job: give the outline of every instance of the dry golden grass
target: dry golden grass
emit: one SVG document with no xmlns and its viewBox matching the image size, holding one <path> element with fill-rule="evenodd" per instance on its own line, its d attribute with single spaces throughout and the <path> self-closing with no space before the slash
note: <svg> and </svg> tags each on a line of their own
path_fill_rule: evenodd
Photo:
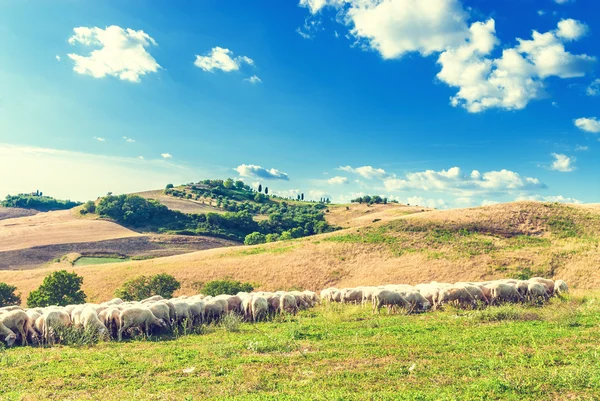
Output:
<svg viewBox="0 0 600 401">
<path fill-rule="evenodd" d="M 89 242 L 136 236 L 140 234 L 112 222 L 91 218 L 79 217 L 77 209 L 40 213 L 30 216 L 0 220 L 0 252 L 54 244 Z"/>
<path fill-rule="evenodd" d="M 378 221 L 389 221 L 405 215 L 430 211 L 431 209 L 415 206 L 410 206 L 391 203 L 386 205 L 380 204 L 369 205 L 363 204 L 333 205 L 329 207 L 329 211 L 326 215 L 326 219 L 330 224 L 344 228 L 365 226 Z"/>
<path fill-rule="evenodd" d="M 415 284 L 432 280 L 453 282 L 518 276 L 523 274 L 552 276 L 565 279 L 573 287 L 585 289 L 600 288 L 600 247 L 600 210 L 529 202 L 521 202 L 483 208 L 429 212 L 407 215 L 400 213 L 401 208 L 394 206 L 375 209 L 382 219 L 374 224 L 371 214 L 367 220 L 358 206 L 347 211 L 352 217 L 344 217 L 345 208 L 332 208 L 329 217 L 348 224 L 351 228 L 331 233 L 290 241 L 247 247 L 220 248 L 151 260 L 69 268 L 84 277 L 84 290 L 93 302 L 112 298 L 115 290 L 126 280 L 141 274 L 169 273 L 182 282 L 180 293 L 193 294 L 197 283 L 226 277 L 256 283 L 260 289 L 269 290 L 299 288 L 318 290 L 330 286 L 372 285 L 386 283 L 406 283 Z M 46 275 L 60 267 L 17 272 L 0 272 L 0 281 L 16 285 L 26 298 L 27 293 L 38 286 Z M 568 236 L 573 226 L 566 224 L 556 226 L 555 221 L 572 223 L 578 231 L 576 236 Z M 369 223 L 361 227 L 357 221 Z"/>
</svg>

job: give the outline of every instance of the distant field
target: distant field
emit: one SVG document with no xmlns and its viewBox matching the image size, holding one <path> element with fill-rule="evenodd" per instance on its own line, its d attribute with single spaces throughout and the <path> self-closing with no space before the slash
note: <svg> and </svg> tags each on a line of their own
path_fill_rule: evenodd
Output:
<svg viewBox="0 0 600 401">
<path fill-rule="evenodd" d="M 174 235 L 151 235 L 146 235 L 97 241 L 57 244 L 0 252 L 0 270 L 23 270 L 40 268 L 44 264 L 46 268 L 50 266 L 65 267 L 64 263 L 50 263 L 67 255 L 90 255 L 95 256 L 118 255 L 123 257 L 148 258 L 146 259 L 170 256 L 207 249 L 239 245 L 235 242 L 211 237 Z"/>
<path fill-rule="evenodd" d="M 38 211 L 30 209 L 14 208 L 6 208 L 0 206 L 0 220 L 15 218 L 26 216 L 30 216 L 34 215 L 38 213 Z"/>
<path fill-rule="evenodd" d="M 140 234 L 112 222 L 96 219 L 80 218 L 74 210 L 66 210 L 41 213 L 23 217 L 0 220 L 0 252 L 57 244 L 85 242 L 138 236 Z"/>
<path fill-rule="evenodd" d="M 216 213 L 224 213 L 224 210 L 208 205 L 204 204 L 201 202 L 189 199 L 182 199 L 171 196 L 165 195 L 162 190 L 151 190 L 153 191 L 148 191 L 136 193 L 135 194 L 147 199 L 154 199 L 159 201 L 170 209 L 179 211 L 185 213 L 207 213 L 211 212 Z"/>
<path fill-rule="evenodd" d="M 242 324 L 240 332 L 229 332 L 222 326 L 208 326 L 202 333 L 182 336 L 174 340 L 155 342 L 156 338 L 119 343 L 111 342 L 89 347 L 15 348 L 0 352 L 0 387 L 3 400 L 263 400 L 379 400 L 383 401 L 412 400 L 434 401 L 467 400 L 535 401 L 542 400 L 597 400 L 600 393 L 600 366 L 597 349 L 600 342 L 600 300 L 596 293 L 582 292 L 568 301 L 555 300 L 544 308 L 516 306 L 493 307 L 482 311 L 460 311 L 451 309 L 419 315 L 375 315 L 359 306 L 331 305 L 257 324 Z"/>
<path fill-rule="evenodd" d="M 80 257 L 74 262 L 74 266 L 79 266 L 96 265 L 110 263 L 115 263 L 126 262 L 132 259 L 128 258 L 124 258 L 102 257 Z"/>
</svg>

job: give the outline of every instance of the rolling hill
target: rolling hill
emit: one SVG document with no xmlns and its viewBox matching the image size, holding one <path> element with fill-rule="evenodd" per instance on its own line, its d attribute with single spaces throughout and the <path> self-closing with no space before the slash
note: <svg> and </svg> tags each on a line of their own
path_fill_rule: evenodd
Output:
<svg viewBox="0 0 600 401">
<path fill-rule="evenodd" d="M 518 202 L 479 208 L 441 211 L 395 205 L 352 205 L 332 206 L 326 218 L 347 228 L 331 233 L 249 247 L 236 247 L 213 249 L 162 258 L 96 266 L 70 268 L 84 277 L 84 290 L 94 302 L 110 298 L 123 281 L 140 274 L 170 273 L 183 283 L 181 293 L 192 294 L 199 283 L 225 277 L 256 283 L 258 288 L 267 290 L 301 288 L 317 290 L 329 286 L 350 286 L 389 283 L 416 283 L 434 280 L 443 281 L 480 280 L 503 277 L 527 277 L 538 275 L 563 278 L 572 286 L 580 288 L 596 288 L 600 286 L 600 208 L 531 202 Z M 0 281 L 15 285 L 25 295 L 40 284 L 44 276 L 59 267 L 45 267 L 40 269 L 16 272 L 0 272 Z"/>
</svg>

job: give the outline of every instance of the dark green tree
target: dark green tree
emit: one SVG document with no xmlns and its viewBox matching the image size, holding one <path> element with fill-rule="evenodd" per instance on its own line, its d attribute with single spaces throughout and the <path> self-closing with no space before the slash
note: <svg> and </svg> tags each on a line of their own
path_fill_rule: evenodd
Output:
<svg viewBox="0 0 600 401">
<path fill-rule="evenodd" d="M 268 195 L 268 187 L 265 187 L 265 194 Z"/>
<path fill-rule="evenodd" d="M 20 305 L 21 301 L 20 295 L 16 294 L 15 292 L 17 288 L 15 286 L 9 285 L 5 283 L 0 283 L 0 307 L 10 306 L 15 305 Z"/>
<path fill-rule="evenodd" d="M 262 185 L 260 184 L 259 183 L 258 190 L 259 193 L 262 192 Z"/>
<path fill-rule="evenodd" d="M 266 242 L 266 236 L 263 234 L 259 232 L 254 232 L 249 234 L 245 237 L 244 244 L 247 245 L 253 245 L 262 244 Z"/>
<path fill-rule="evenodd" d="M 83 277 L 79 276 L 75 273 L 70 273 L 65 270 L 61 270 L 53 273 L 45 277 L 40 287 L 29 294 L 27 301 L 28 307 L 43 307 L 52 305 L 63 306 L 71 304 L 81 304 L 85 302 L 86 296 L 81 289 L 83 281 Z"/>
</svg>

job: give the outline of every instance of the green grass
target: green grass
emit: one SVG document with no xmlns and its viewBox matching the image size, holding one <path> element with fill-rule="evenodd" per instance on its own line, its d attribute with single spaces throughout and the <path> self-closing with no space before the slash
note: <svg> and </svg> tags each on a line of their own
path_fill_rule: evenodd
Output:
<svg viewBox="0 0 600 401">
<path fill-rule="evenodd" d="M 114 263 L 125 262 L 131 260 L 130 258 L 103 257 L 81 257 L 74 262 L 74 266 L 78 266 L 97 265 L 101 264 Z"/>
<path fill-rule="evenodd" d="M 600 306 L 597 298 L 556 300 L 544 308 L 513 306 L 471 311 L 448 310 L 420 315 L 372 315 L 369 310 L 354 306 L 332 305 L 254 325 L 244 323 L 232 330 L 225 325 L 211 326 L 210 330 L 169 341 L 156 342 L 154 338 L 118 343 L 102 343 L 90 347 L 14 348 L 0 352 L 0 397 L 4 400 L 36 399 L 171 400 L 505 400 L 597 399 L 600 392 L 600 356 L 596 348 L 600 338 Z"/>
</svg>

